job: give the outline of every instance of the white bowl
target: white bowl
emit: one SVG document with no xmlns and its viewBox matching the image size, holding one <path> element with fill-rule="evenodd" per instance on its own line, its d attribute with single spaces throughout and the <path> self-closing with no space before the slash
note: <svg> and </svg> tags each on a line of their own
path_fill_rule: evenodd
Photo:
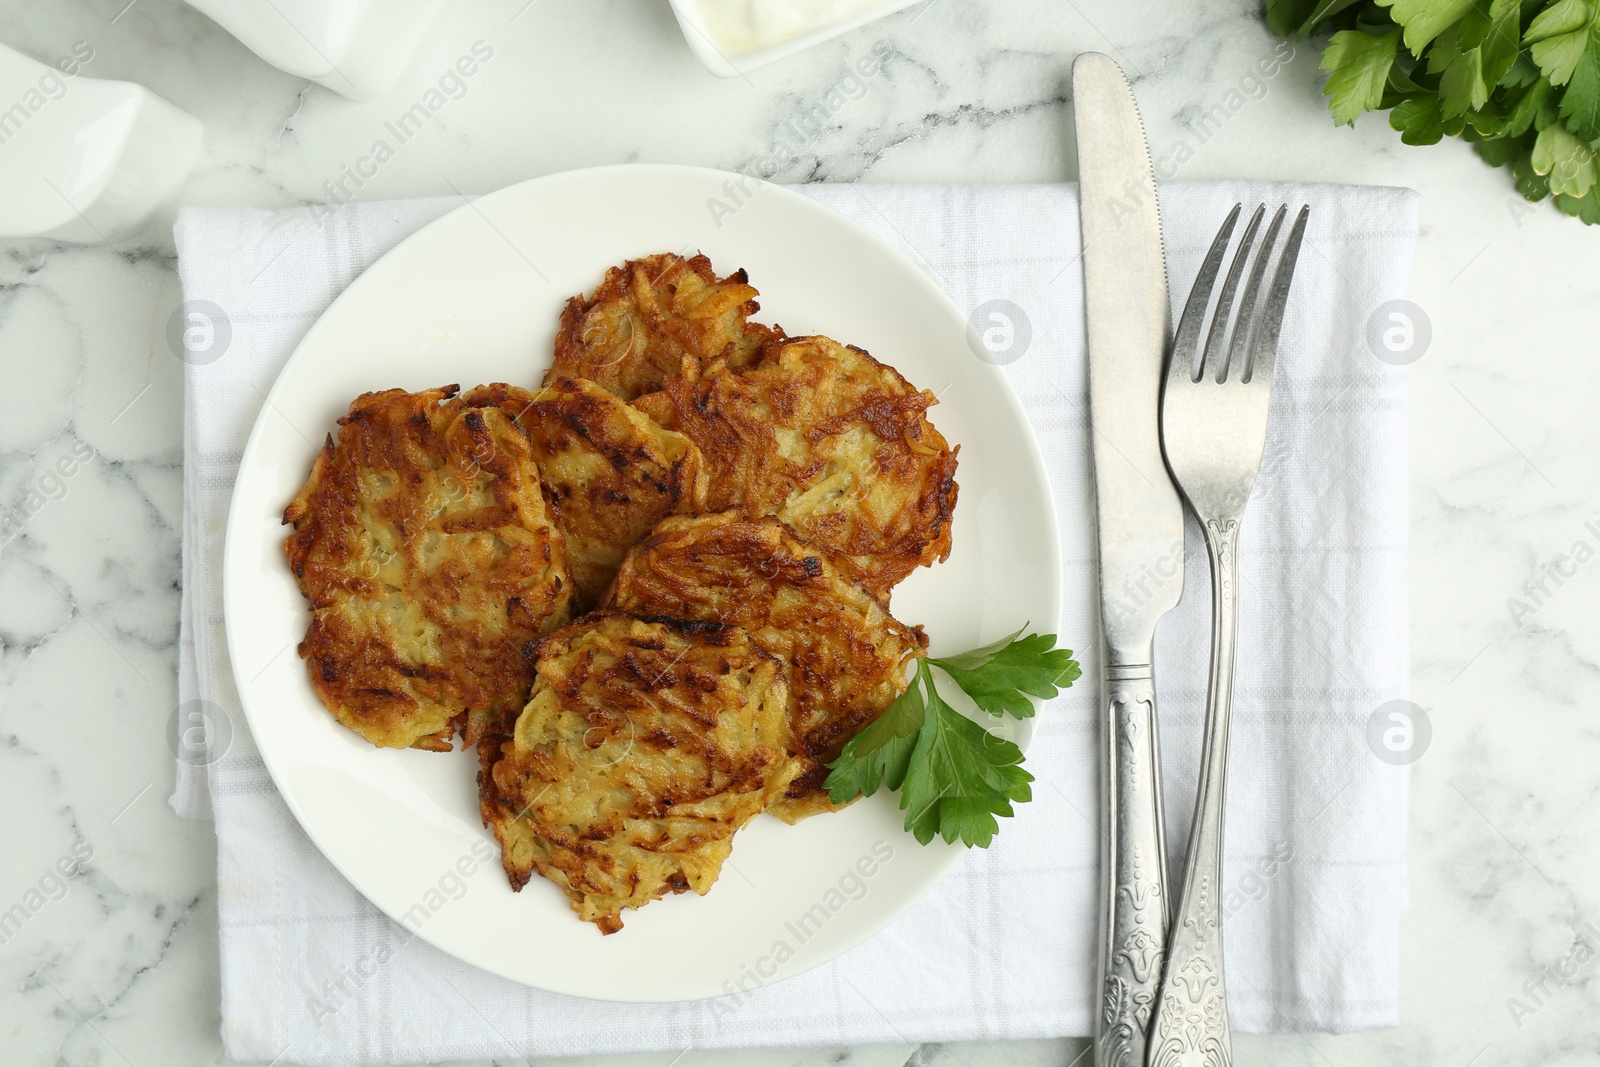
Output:
<svg viewBox="0 0 1600 1067">
<path fill-rule="evenodd" d="M 721 77 L 739 76 L 838 36 L 878 19 L 913 6 L 921 0 L 889 0 L 868 6 L 858 13 L 821 27 L 778 42 L 745 50 L 735 50 L 720 40 L 704 16 L 698 0 L 669 0 L 692 51 L 708 70 Z"/>
<path fill-rule="evenodd" d="M 93 48 L 82 42 L 54 67 L 0 45 L 0 99 L 11 106 L 0 114 L 0 237 L 39 236 L 80 243 L 111 241 L 136 229 L 150 214 L 176 192 L 197 159 L 202 136 L 202 123 L 138 84 L 85 77 L 80 70 L 94 59 Z"/>
</svg>

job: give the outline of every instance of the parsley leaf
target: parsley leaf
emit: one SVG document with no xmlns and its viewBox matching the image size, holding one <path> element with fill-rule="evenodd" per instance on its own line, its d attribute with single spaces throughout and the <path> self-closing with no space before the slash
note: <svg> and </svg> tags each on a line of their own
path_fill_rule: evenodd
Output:
<svg viewBox="0 0 1600 1067">
<path fill-rule="evenodd" d="M 926 715 L 920 675 L 895 702 L 847 744 L 840 759 L 834 763 L 825 784 L 832 802 L 836 804 L 848 802 L 857 795 L 872 796 L 882 782 L 891 790 L 900 788 L 907 772 L 913 749 L 925 722 Z"/>
<path fill-rule="evenodd" d="M 1547 179 L 1551 192 L 1580 198 L 1584 197 L 1600 179 L 1600 171 L 1597 167 L 1595 150 L 1558 123 L 1540 132 L 1534 146 L 1531 160 L 1534 171 Z"/>
<path fill-rule="evenodd" d="M 1446 115 L 1459 115 L 1487 101 L 1489 89 L 1483 68 L 1481 50 L 1474 48 L 1463 51 L 1458 44 L 1454 33 L 1448 33 L 1439 39 L 1429 53 L 1427 70 L 1431 74 L 1440 74 L 1439 97 L 1442 113 Z"/>
<path fill-rule="evenodd" d="M 920 660 L 907 691 L 865 729 L 846 744 L 839 758 L 833 761 L 825 784 L 833 803 L 844 803 L 859 795 L 872 796 L 881 786 L 900 791 L 900 808 L 906 812 L 905 827 L 924 845 L 936 838 L 986 848 L 999 830 L 998 818 L 1014 815 L 1013 804 L 1030 800 L 1032 776 L 1022 768 L 1023 754 L 1015 743 L 993 733 L 946 702 L 938 692 L 932 667 L 938 665 L 987 712 L 1024 718 L 1034 714 L 1028 695 L 1051 697 L 1082 675 L 1069 650 L 1054 648 L 1054 635 L 1022 635 L 1021 629 L 1001 641 L 944 659 Z"/>
<path fill-rule="evenodd" d="M 1600 141 L 1600 21 L 1597 21 L 1590 32 L 1587 46 L 1575 64 L 1559 106 L 1559 112 L 1573 134 L 1585 141 Z"/>
<path fill-rule="evenodd" d="M 1398 52 L 1401 30 L 1396 27 L 1387 33 L 1376 35 L 1357 30 L 1345 30 L 1334 34 L 1321 60 L 1322 69 L 1331 72 L 1323 92 L 1330 97 L 1330 106 L 1337 124 L 1352 124 L 1361 113 L 1379 107 Z"/>
<path fill-rule="evenodd" d="M 1523 37 L 1523 43 L 1529 45 L 1531 58 L 1553 85 L 1560 86 L 1568 82 L 1587 45 L 1593 19 L 1587 0 L 1556 0 L 1533 19 Z"/>
<path fill-rule="evenodd" d="M 1517 88 L 1529 86 L 1536 83 L 1549 85 L 1542 80 L 1540 71 L 1527 55 L 1520 53 L 1500 81 L 1501 86 L 1507 88 Z"/>
<path fill-rule="evenodd" d="M 1516 0 L 1491 0 L 1487 11 L 1475 9 L 1467 13 L 1455 27 L 1439 36 L 1429 54 L 1427 66 L 1428 73 L 1440 75 L 1439 90 L 1442 112 L 1446 116 L 1461 115 L 1486 104 L 1494 87 L 1513 65 L 1520 51 L 1520 7 Z"/>
<path fill-rule="evenodd" d="M 1009 714 L 1017 718 L 1030 718 L 1035 708 L 1027 695 L 1048 699 L 1082 675 L 1071 650 L 1055 648 L 1055 635 L 1039 634 L 1018 638 L 1019 632 L 1008 637 L 1002 647 L 991 646 L 961 655 L 930 661 L 943 670 L 983 710 L 995 715 Z"/>
<path fill-rule="evenodd" d="M 1519 155 L 1512 165 L 1517 191 L 1528 200 L 1537 202 L 1551 195 L 1548 181 L 1534 170 L 1531 151 Z"/>
<path fill-rule="evenodd" d="M 1473 147 L 1484 160 L 1494 166 L 1501 166 L 1513 161 L 1522 149 L 1518 141 L 1506 138 L 1479 141 Z"/>
<path fill-rule="evenodd" d="M 1402 133 L 1402 142 L 1411 145 L 1424 145 L 1435 144 L 1442 140 L 1444 132 L 1440 110 L 1440 101 L 1434 97 L 1402 101 L 1390 113 L 1391 126 Z"/>
<path fill-rule="evenodd" d="M 1555 198 L 1558 207 L 1565 213 L 1579 218 L 1589 225 L 1600 225 L 1600 197 L 1592 196 L 1578 198 L 1560 194 Z"/>
<path fill-rule="evenodd" d="M 1420 57 L 1425 47 L 1470 11 L 1475 0 L 1376 0 L 1379 7 L 1390 7 L 1393 20 L 1404 27 L 1404 43 L 1413 54 Z"/>
<path fill-rule="evenodd" d="M 1504 132 L 1511 137 L 1520 137 L 1534 127 L 1536 117 L 1545 109 L 1555 91 L 1548 81 L 1541 79 L 1529 86 L 1516 97 L 1509 114 Z M 1540 128 L 1550 124 L 1547 120 Z"/>
<path fill-rule="evenodd" d="M 906 827 L 921 844 L 928 844 L 936 834 L 949 843 L 959 838 L 966 846 L 988 847 L 998 829 L 997 816 L 1012 816 L 1012 803 L 1030 800 L 1032 775 L 1020 767 L 1024 755 L 1016 744 L 991 733 L 941 700 L 925 661 L 919 662 L 919 679 L 926 688 L 928 713 L 902 790 L 901 807 L 907 811 Z"/>
</svg>

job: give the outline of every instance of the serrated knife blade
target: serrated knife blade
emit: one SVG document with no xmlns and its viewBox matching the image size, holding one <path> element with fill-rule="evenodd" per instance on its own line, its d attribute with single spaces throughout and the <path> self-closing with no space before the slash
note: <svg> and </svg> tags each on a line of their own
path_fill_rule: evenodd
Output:
<svg viewBox="0 0 1600 1067">
<path fill-rule="evenodd" d="M 1118 65 L 1104 54 L 1086 53 L 1073 63 L 1073 100 L 1079 165 L 1091 427 L 1102 632 L 1102 934 L 1099 944 L 1102 1002 L 1096 1014 L 1095 1061 L 1101 1067 L 1144 1067 L 1148 1024 L 1165 954 L 1169 910 L 1155 712 L 1153 642 L 1156 623 L 1181 598 L 1184 560 L 1182 505 L 1164 464 L 1159 437 L 1159 402 L 1168 342 L 1170 313 L 1159 209 L 1146 136 L 1131 87 Z"/>
</svg>

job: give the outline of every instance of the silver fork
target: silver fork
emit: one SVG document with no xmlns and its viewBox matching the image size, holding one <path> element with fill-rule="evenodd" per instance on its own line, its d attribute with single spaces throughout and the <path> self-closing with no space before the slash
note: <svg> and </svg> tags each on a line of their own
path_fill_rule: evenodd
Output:
<svg viewBox="0 0 1600 1067">
<path fill-rule="evenodd" d="M 1223 966 L 1220 900 L 1224 801 L 1238 603 L 1237 541 L 1240 522 L 1263 456 L 1278 337 L 1309 210 L 1302 207 L 1285 243 L 1259 315 L 1256 307 L 1287 209 L 1277 210 L 1251 266 L 1229 339 L 1230 314 L 1266 208 L 1258 207 L 1247 225 L 1223 283 L 1198 364 L 1195 359 L 1212 291 L 1242 208 L 1235 205 L 1208 252 L 1179 323 L 1162 396 L 1161 419 L 1163 449 L 1173 478 L 1201 524 L 1211 564 L 1213 621 L 1205 729 L 1197 802 L 1189 840 L 1182 896 L 1174 914 L 1163 978 L 1151 1024 L 1147 1067 L 1194 1065 L 1226 1067 L 1232 1062 Z"/>
</svg>

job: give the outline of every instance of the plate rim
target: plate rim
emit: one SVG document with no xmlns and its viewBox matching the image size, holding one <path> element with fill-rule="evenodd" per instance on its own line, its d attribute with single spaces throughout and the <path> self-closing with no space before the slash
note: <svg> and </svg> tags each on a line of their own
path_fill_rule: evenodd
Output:
<svg viewBox="0 0 1600 1067">
<path fill-rule="evenodd" d="M 414 240 L 470 214 L 483 215 L 482 207 L 537 186 L 619 173 L 690 175 L 719 182 L 749 177 L 717 168 L 665 163 L 616 163 L 553 172 L 518 181 L 475 197 L 462 197 L 462 203 L 406 235 L 365 267 L 341 289 L 320 313 L 281 365 L 263 399 L 240 454 L 240 471 L 254 453 L 289 371 L 325 330 L 336 308 L 371 283 L 370 275 Z M 990 375 L 1009 417 L 1018 425 L 1034 459 L 1032 481 L 1047 520 L 1040 531 L 1046 556 L 1055 563 L 1049 568 L 1046 598 L 1052 605 L 1048 630 L 1059 635 L 1064 607 L 1060 522 L 1046 460 L 1034 428 L 1011 381 L 1000 366 L 989 364 Z M 788 186 L 759 180 L 763 192 L 775 193 L 796 208 L 847 227 L 888 256 L 903 263 L 919 289 L 949 312 L 954 322 L 966 319 L 954 299 L 911 258 L 884 238 L 843 213 Z M 246 520 L 240 487 L 243 479 L 236 473 L 228 504 L 222 559 L 223 638 L 229 657 L 229 672 L 243 716 L 255 742 L 254 717 L 243 688 L 238 686 L 232 665 L 243 662 L 235 642 L 242 639 L 232 622 L 240 590 L 234 588 L 235 561 Z M 776 986 L 824 965 L 871 940 L 926 897 L 972 849 L 936 840 L 923 848 L 942 849 L 937 872 L 918 892 L 906 894 L 860 937 L 767 984 Z M 608 1003 L 691 1004 L 723 995 L 599 996 L 589 989 L 536 983 L 461 954 L 455 946 L 441 943 L 431 924 L 409 932 L 456 960 L 526 988 Z M 317 851 L 367 904 L 403 927 L 402 919 L 368 895 L 307 823 L 298 800 L 283 788 L 275 759 L 256 742 L 256 749 L 277 793 Z M 1038 718 L 1028 721 L 1020 746 L 1026 753 L 1037 731 Z M 1030 624 L 1034 632 L 1047 632 Z"/>
</svg>

